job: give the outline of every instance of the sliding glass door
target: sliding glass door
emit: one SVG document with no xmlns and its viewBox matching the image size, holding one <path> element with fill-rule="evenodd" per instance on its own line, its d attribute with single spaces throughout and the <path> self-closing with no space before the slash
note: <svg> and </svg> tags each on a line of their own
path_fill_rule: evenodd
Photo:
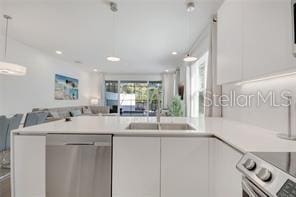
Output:
<svg viewBox="0 0 296 197">
<path fill-rule="evenodd" d="M 161 94 L 162 86 L 162 81 L 105 81 L 105 89 L 106 105 L 110 107 L 112 113 L 118 113 L 122 116 L 155 116 L 158 107 L 158 103 L 162 103 L 162 98 Z M 160 99 L 160 102 L 157 100 Z"/>
<path fill-rule="evenodd" d="M 105 81 L 105 103 L 110 109 L 110 113 L 118 113 L 118 105 L 119 101 L 118 94 L 118 81 Z"/>
<path fill-rule="evenodd" d="M 162 82 L 160 81 L 150 81 L 148 87 L 149 87 L 148 96 L 148 100 L 149 116 L 156 116 L 156 113 L 158 108 L 158 104 L 159 102 L 161 107 L 162 105 Z M 158 102 L 159 98 L 161 100 Z"/>
<path fill-rule="evenodd" d="M 148 108 L 148 99 L 147 101 L 148 95 L 148 83 L 145 81 L 121 81 L 120 84 L 120 114 L 123 116 L 147 116 Z"/>
</svg>

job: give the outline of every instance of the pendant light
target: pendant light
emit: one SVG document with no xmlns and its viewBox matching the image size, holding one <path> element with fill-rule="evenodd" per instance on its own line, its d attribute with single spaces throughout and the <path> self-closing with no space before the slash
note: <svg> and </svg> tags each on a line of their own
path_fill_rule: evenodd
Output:
<svg viewBox="0 0 296 197">
<path fill-rule="evenodd" d="M 0 61 L 0 74 L 8 75 L 12 75 L 21 76 L 26 75 L 26 67 L 9 62 L 8 63 L 6 59 L 7 53 L 8 35 L 8 26 L 9 20 L 10 20 L 13 18 L 7 15 L 3 15 L 3 16 L 6 21 L 5 35 L 4 48 L 4 57 L 3 61 Z"/>
<path fill-rule="evenodd" d="M 186 17 L 188 17 L 187 22 L 187 30 L 188 42 L 190 41 L 189 36 L 190 38 L 189 34 L 190 30 L 189 32 L 189 13 L 193 12 L 195 8 L 195 6 L 194 2 L 189 2 L 186 4 L 186 8 L 188 16 Z M 197 58 L 193 56 L 190 55 L 190 50 L 188 53 L 183 59 L 184 62 L 193 62 L 197 61 Z"/>
<path fill-rule="evenodd" d="M 188 54 L 187 53 L 186 58 L 185 56 L 183 60 L 186 62 L 192 62 L 197 61 L 197 58 L 193 56 L 191 56 Z"/>
<path fill-rule="evenodd" d="M 116 3 L 115 2 L 111 2 L 110 5 L 110 9 L 113 13 L 113 22 L 114 36 L 113 40 L 114 38 L 113 55 L 106 58 L 108 61 L 115 62 L 119 62 L 120 60 L 120 58 L 116 56 L 115 55 L 115 35 L 116 31 L 115 26 L 116 25 L 115 22 L 115 14 L 118 10 L 118 7 Z"/>
</svg>

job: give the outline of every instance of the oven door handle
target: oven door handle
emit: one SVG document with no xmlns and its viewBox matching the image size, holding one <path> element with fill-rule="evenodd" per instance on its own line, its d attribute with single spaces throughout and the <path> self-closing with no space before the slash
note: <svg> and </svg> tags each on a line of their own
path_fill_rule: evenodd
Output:
<svg viewBox="0 0 296 197">
<path fill-rule="evenodd" d="M 242 185 L 243 191 L 245 191 L 248 195 L 250 197 L 259 197 L 249 184 L 247 180 L 246 180 L 244 177 L 242 181 Z"/>
</svg>

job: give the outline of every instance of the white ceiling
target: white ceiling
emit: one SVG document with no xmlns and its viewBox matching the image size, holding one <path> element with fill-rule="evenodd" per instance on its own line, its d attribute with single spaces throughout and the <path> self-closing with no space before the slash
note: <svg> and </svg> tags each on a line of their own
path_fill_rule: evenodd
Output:
<svg viewBox="0 0 296 197">
<path fill-rule="evenodd" d="M 201 0 L 197 1 L 196 10 L 188 16 L 185 7 L 184 0 L 118 0 L 119 11 L 116 15 L 115 20 L 117 25 L 114 27 L 114 17 L 108 6 L 107 1 L 97 0 L 0 0 L 0 6 L 3 10 L 14 18 L 10 26 L 10 36 L 15 39 L 24 43 L 71 62 L 78 60 L 82 62 L 82 65 L 75 65 L 84 67 L 89 70 L 96 68 L 108 73 L 160 73 L 167 69 L 171 69 L 175 68 L 179 65 L 184 54 L 188 51 L 192 44 L 201 32 L 211 21 L 212 15 L 216 13 L 223 0 Z M 113 55 L 115 49 L 115 55 L 121 57 L 122 61 L 117 63 L 108 62 L 105 57 Z M 59 56 L 55 54 L 55 50 L 59 50 L 63 51 L 63 55 Z M 172 51 L 178 51 L 180 55 L 176 56 L 170 55 Z M 4 25 L 2 19 L 1 24 L 3 30 Z M 187 26 L 189 18 L 189 28 Z M 190 37 L 188 37 L 188 28 Z"/>
</svg>

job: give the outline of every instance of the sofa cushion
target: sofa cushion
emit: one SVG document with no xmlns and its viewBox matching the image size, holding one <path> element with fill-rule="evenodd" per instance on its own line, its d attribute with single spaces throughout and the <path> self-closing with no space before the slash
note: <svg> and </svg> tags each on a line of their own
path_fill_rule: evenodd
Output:
<svg viewBox="0 0 296 197">
<path fill-rule="evenodd" d="M 91 112 L 94 114 L 108 114 L 110 111 L 109 107 L 105 106 L 90 106 Z"/>
<path fill-rule="evenodd" d="M 57 119 L 61 118 L 58 112 L 54 111 L 49 111 L 49 116 L 55 119 Z"/>
<path fill-rule="evenodd" d="M 90 108 L 86 106 L 82 108 L 82 113 L 86 115 L 92 115 L 93 114 Z"/>
</svg>

